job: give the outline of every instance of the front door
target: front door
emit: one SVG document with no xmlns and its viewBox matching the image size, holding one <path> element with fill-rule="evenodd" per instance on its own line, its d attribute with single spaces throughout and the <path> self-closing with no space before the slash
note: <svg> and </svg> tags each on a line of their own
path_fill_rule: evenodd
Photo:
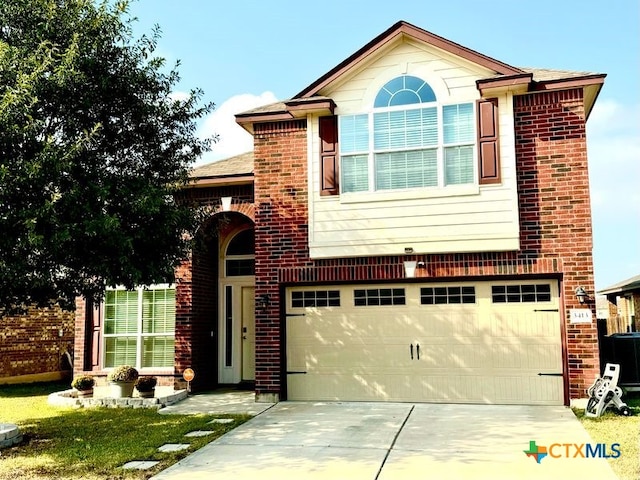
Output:
<svg viewBox="0 0 640 480">
<path fill-rule="evenodd" d="M 255 380 L 255 290 L 253 286 L 247 287 L 241 287 L 242 319 L 242 381 L 251 381 Z"/>
<path fill-rule="evenodd" d="M 244 229 L 229 235 L 221 246 L 220 280 L 219 343 L 219 384 L 234 384 L 253 381 L 255 377 L 255 317 L 254 313 L 255 299 L 255 281 L 254 238 L 253 229 Z"/>
</svg>

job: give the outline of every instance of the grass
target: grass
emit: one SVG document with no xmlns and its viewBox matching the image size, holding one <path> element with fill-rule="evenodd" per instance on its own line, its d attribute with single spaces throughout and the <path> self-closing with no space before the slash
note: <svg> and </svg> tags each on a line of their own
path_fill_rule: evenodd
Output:
<svg viewBox="0 0 640 480">
<path fill-rule="evenodd" d="M 97 479 L 141 479 L 148 478 L 249 419 L 249 415 L 161 415 L 154 409 L 85 408 L 77 409 L 54 407 L 47 404 L 47 395 L 53 392 L 68 389 L 67 383 L 37 384 L 0 386 L 0 423 L 17 423 L 24 438 L 23 443 L 8 449 L 0 450 L 0 479 Z M 119 467 L 132 460 L 156 460 L 161 462 L 155 467 L 146 471 L 124 470 Z M 158 447 L 166 443 L 190 443 L 190 449 L 180 452 L 166 453 L 158 452 Z M 212 434 L 205 437 L 183 437 L 187 433 L 195 430 L 213 430 Z M 234 418 L 233 424 L 207 424 L 212 418 Z"/>
<path fill-rule="evenodd" d="M 66 383 L 37 384 L 0 386 L 0 423 L 13 423 L 18 425 L 24 437 L 23 443 L 11 448 L 0 450 L 0 480 L 29 479 L 80 479 L 91 480 L 146 479 L 251 418 L 245 415 L 159 415 L 155 409 L 126 409 L 104 408 L 70 409 L 50 406 L 47 402 L 47 394 L 69 388 Z M 595 443 L 620 444 L 621 457 L 609 460 L 615 474 L 622 480 L 636 480 L 640 478 L 640 394 L 626 395 L 622 398 L 632 408 L 633 416 L 625 417 L 609 411 L 597 419 L 585 417 L 582 409 L 573 410 Z M 119 467 L 131 460 L 156 460 L 161 462 L 155 467 L 146 471 L 124 470 Z M 190 449 L 181 452 L 161 453 L 156 449 L 166 443 L 190 443 Z M 205 437 L 184 437 L 184 434 L 194 430 L 211 430 L 215 433 Z M 228 424 L 207 424 L 214 417 L 233 418 L 235 422 Z"/>
<path fill-rule="evenodd" d="M 640 480 L 640 393 L 623 395 L 623 401 L 632 409 L 632 416 L 628 417 L 618 415 L 609 409 L 599 418 L 584 417 L 584 410 L 574 409 L 574 412 L 595 443 L 604 443 L 608 445 L 619 442 L 621 454 L 618 458 L 608 460 L 615 474 L 622 480 Z"/>
</svg>

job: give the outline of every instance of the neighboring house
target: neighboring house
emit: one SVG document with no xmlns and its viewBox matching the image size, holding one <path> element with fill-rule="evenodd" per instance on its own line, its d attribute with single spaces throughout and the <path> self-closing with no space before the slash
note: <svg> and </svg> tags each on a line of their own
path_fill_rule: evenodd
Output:
<svg viewBox="0 0 640 480">
<path fill-rule="evenodd" d="M 592 256 L 592 235 L 585 125 L 606 75 L 513 67 L 401 21 L 391 27 L 291 99 L 237 115 L 237 122 L 254 135 L 254 152 L 195 169 L 193 186 L 183 193 L 209 207 L 212 215 L 201 227 L 193 254 L 177 271 L 177 285 L 138 292 L 108 291 L 104 307 L 77 303 L 76 369 L 102 373 L 124 360 L 172 381 L 187 367 L 195 369 L 194 391 L 231 383 L 255 385 L 257 401 L 300 400 L 352 400 L 527 404 L 568 404 L 570 399 L 582 397 L 599 373 Z M 583 305 L 575 295 L 580 286 L 590 298 Z"/>
<path fill-rule="evenodd" d="M 0 316 L 0 384 L 21 383 L 58 380 L 71 376 L 74 338 L 74 313 L 63 310 L 57 306 L 46 308 L 29 307 L 25 312 L 8 315 Z"/>
<path fill-rule="evenodd" d="M 598 294 L 605 296 L 610 306 L 609 309 L 610 314 L 607 323 L 607 334 L 630 332 L 640 332 L 640 275 L 638 275 L 617 283 L 599 291 Z"/>
</svg>

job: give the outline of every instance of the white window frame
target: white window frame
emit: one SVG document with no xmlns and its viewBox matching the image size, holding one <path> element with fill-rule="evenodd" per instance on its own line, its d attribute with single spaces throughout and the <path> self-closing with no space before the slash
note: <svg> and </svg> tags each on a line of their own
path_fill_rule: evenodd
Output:
<svg viewBox="0 0 640 480">
<path fill-rule="evenodd" d="M 354 197 L 372 195 L 382 197 L 393 197 L 399 193 L 420 191 L 429 192 L 431 196 L 443 196 L 465 194 L 477 194 L 479 190 L 477 149 L 477 106 L 475 100 L 470 99 L 466 100 L 458 99 L 454 102 L 434 102 L 374 108 L 361 112 L 350 112 L 338 116 L 339 123 L 338 130 L 340 140 L 343 129 L 342 122 L 344 118 L 360 115 L 367 115 L 368 135 L 368 150 L 357 151 L 345 153 L 342 149 L 342 142 L 339 140 L 340 171 L 340 196 L 346 196 L 345 200 L 349 200 L 350 195 Z M 438 141 L 435 147 L 408 147 L 391 150 L 375 150 L 374 145 L 374 114 L 395 111 L 419 110 L 436 107 L 437 112 L 437 129 Z M 412 187 L 396 189 L 384 189 L 376 190 L 375 165 L 375 154 L 382 153 L 407 152 L 427 150 L 432 148 L 436 151 L 437 161 L 437 186 Z M 444 107 L 454 105 L 471 105 L 472 111 L 472 124 L 473 132 L 471 141 L 444 145 Z M 445 147 L 471 146 L 472 150 L 472 160 L 473 178 L 471 183 L 445 185 Z M 368 161 L 368 189 L 364 191 L 348 192 L 343 191 L 345 184 L 343 176 L 345 172 L 342 161 L 344 157 L 367 155 Z"/>
<path fill-rule="evenodd" d="M 119 334 L 108 334 L 105 332 L 106 322 L 106 312 L 103 318 L 102 327 L 102 364 L 105 371 L 108 371 L 120 365 L 106 367 L 106 342 L 108 338 L 129 337 L 135 337 L 137 346 L 136 351 L 136 359 L 134 367 L 141 372 L 148 371 L 169 372 L 173 372 L 175 366 L 165 367 L 142 367 L 143 347 L 143 339 L 151 337 L 162 337 L 173 336 L 174 340 L 174 356 L 175 354 L 175 322 L 173 332 L 153 333 L 143 333 L 142 317 L 143 311 L 143 291 L 152 290 L 164 290 L 171 289 L 176 290 L 176 284 L 156 284 L 145 287 L 138 287 L 133 290 L 128 290 L 124 287 L 120 286 L 113 288 L 108 288 L 109 291 L 137 291 L 137 321 L 135 333 Z"/>
</svg>

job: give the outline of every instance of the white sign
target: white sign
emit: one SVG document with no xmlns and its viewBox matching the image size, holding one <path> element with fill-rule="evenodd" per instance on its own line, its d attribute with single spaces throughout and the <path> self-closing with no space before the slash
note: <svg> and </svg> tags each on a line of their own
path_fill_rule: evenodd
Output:
<svg viewBox="0 0 640 480">
<path fill-rule="evenodd" d="M 592 311 L 589 309 L 570 309 L 570 324 L 585 324 L 592 323 Z"/>
</svg>

